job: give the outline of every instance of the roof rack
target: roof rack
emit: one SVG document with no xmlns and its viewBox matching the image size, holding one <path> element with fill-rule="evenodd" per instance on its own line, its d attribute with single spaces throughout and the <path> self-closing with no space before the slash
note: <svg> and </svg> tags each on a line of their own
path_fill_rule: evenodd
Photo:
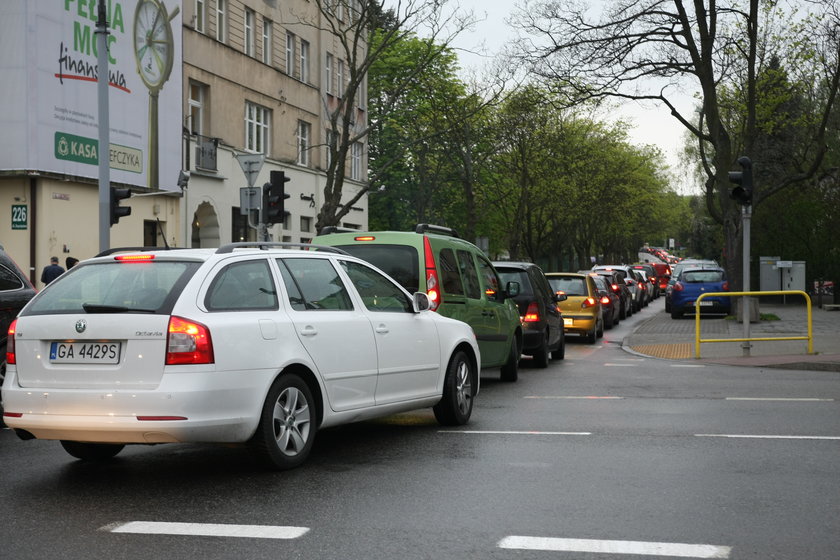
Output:
<svg viewBox="0 0 840 560">
<path fill-rule="evenodd" d="M 116 247 L 107 249 L 94 256 L 97 257 L 101 257 L 120 252 L 138 252 L 155 251 L 162 250 L 160 251 L 173 250 L 182 250 L 187 248 L 181 247 L 175 247 L 144 246 L 140 247 Z"/>
<path fill-rule="evenodd" d="M 218 254 L 232 253 L 234 249 L 241 248 L 257 248 L 261 250 L 266 250 L 270 248 L 297 248 L 310 250 L 315 250 L 339 254 L 348 255 L 347 252 L 338 248 L 312 244 L 284 242 L 237 242 L 224 245 L 218 248 L 216 252 Z"/>
<path fill-rule="evenodd" d="M 415 233 L 422 234 L 428 232 L 436 233 L 440 234 L 449 235 L 453 237 L 460 238 L 460 237 L 455 229 L 437 225 L 425 223 L 420 223 L 415 226 Z"/>
<path fill-rule="evenodd" d="M 357 232 L 361 231 L 353 228 L 342 227 L 338 226 L 325 226 L 320 230 L 319 235 L 326 235 L 334 233 L 351 233 Z"/>
</svg>

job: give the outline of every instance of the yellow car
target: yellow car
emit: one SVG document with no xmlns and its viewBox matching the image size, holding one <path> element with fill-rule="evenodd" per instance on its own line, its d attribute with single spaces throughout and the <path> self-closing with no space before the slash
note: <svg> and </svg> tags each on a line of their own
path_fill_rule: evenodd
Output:
<svg viewBox="0 0 840 560">
<path fill-rule="evenodd" d="M 594 280 L 589 275 L 576 273 L 547 273 L 546 277 L 555 293 L 567 295 L 567 299 L 557 304 L 563 315 L 565 334 L 579 334 L 590 344 L 595 343 L 598 338 L 603 336 L 604 328 L 603 312 Z"/>
</svg>

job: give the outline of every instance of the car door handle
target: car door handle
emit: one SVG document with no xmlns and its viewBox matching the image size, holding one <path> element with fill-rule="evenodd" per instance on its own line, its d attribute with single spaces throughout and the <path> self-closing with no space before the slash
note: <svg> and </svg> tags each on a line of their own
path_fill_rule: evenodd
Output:
<svg viewBox="0 0 840 560">
<path fill-rule="evenodd" d="M 300 334 L 303 336 L 309 337 L 317 335 L 317 330 L 314 326 L 308 325 L 307 325 L 300 330 Z"/>
<path fill-rule="evenodd" d="M 375 331 L 380 334 L 385 334 L 389 333 L 389 329 L 385 324 L 381 324 L 375 328 Z"/>
</svg>

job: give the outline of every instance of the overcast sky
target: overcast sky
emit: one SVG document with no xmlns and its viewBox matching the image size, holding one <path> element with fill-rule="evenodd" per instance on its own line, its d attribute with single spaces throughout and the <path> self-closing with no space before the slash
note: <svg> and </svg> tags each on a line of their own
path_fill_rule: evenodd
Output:
<svg viewBox="0 0 840 560">
<path fill-rule="evenodd" d="M 461 66 L 466 69 L 483 67 L 490 59 L 474 53 L 483 49 L 490 55 L 497 54 L 504 44 L 508 43 L 516 37 L 516 31 L 506 23 L 512 13 L 517 2 L 510 0 L 452 0 L 452 4 L 459 4 L 465 10 L 472 10 L 479 21 L 471 31 L 465 31 L 457 38 L 455 45 Z M 638 103 L 628 102 L 614 118 L 620 117 L 633 122 L 635 126 L 628 132 L 632 141 L 641 144 L 653 144 L 661 149 L 674 173 L 684 175 L 678 164 L 678 155 L 683 143 L 682 136 L 684 128 L 666 110 L 655 106 L 642 107 Z M 680 108 L 684 114 L 691 112 L 692 100 L 687 96 Z M 684 191 L 686 187 L 675 187 L 680 191 Z"/>
</svg>

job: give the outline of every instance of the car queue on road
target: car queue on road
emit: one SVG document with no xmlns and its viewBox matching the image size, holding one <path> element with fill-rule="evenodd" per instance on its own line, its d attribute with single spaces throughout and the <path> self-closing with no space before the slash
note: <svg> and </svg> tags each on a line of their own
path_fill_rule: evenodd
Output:
<svg viewBox="0 0 840 560">
<path fill-rule="evenodd" d="M 659 294 L 655 268 L 644 265 L 595 265 L 592 270 L 546 273 L 533 262 L 490 261 L 478 247 L 460 238 L 454 230 L 420 223 L 411 232 L 364 232 L 331 228 L 322 232 L 311 245 L 291 247 L 279 242 L 234 243 L 215 250 L 143 248 L 113 249 L 79 264 L 35 296 L 9 326 L 3 419 L 22 439 L 58 440 L 69 454 L 86 462 L 112 459 L 125 445 L 188 442 L 241 443 L 252 447 L 270 469 L 288 469 L 304 463 L 319 428 L 430 406 L 441 425 L 467 424 L 479 389 L 481 370 L 499 369 L 502 381 L 515 382 L 523 355 L 537 369 L 564 358 L 567 339 L 593 344 L 626 317 L 643 310 Z"/>
</svg>

